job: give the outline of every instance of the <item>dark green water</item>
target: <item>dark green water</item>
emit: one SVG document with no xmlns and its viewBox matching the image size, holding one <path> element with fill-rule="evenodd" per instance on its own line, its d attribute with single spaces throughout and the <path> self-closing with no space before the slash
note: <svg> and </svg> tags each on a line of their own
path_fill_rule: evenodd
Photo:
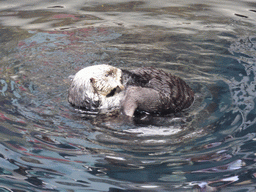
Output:
<svg viewBox="0 0 256 192">
<path fill-rule="evenodd" d="M 256 111 L 255 107 L 256 87 L 256 4 L 252 1 L 164 1 L 67 1 L 20 1 L 0 1 L 0 191 L 183 191 L 255 191 L 256 185 Z M 131 69 L 142 66 L 152 66 L 163 69 L 181 77 L 192 87 L 196 94 L 196 102 L 188 112 L 170 117 L 154 117 L 147 123 L 140 122 L 128 123 L 122 117 L 86 116 L 73 109 L 67 102 L 67 91 L 70 83 L 69 76 L 74 74 L 82 67 L 105 63 L 121 68 Z"/>
</svg>

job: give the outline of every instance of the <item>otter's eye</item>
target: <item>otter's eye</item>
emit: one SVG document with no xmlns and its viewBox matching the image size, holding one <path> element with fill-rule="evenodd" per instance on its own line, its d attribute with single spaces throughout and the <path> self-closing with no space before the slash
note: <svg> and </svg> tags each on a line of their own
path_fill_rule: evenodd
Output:
<svg viewBox="0 0 256 192">
<path fill-rule="evenodd" d="M 112 75 L 114 74 L 112 70 L 110 71 L 108 71 L 105 75 L 106 77 L 110 76 L 114 76 Z"/>
</svg>

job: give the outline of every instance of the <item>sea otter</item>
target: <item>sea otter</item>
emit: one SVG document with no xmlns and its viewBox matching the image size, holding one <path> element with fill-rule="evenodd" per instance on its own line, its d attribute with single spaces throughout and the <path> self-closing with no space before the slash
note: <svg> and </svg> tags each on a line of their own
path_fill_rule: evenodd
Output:
<svg viewBox="0 0 256 192">
<path fill-rule="evenodd" d="M 151 67 L 144 67 L 132 70 L 124 70 L 105 64 L 98 65 L 87 67 L 77 72 L 72 81 L 68 94 L 68 101 L 74 106 L 89 111 L 118 108 L 122 110 L 125 115 L 132 117 L 135 111 L 143 111 L 148 113 L 167 114 L 179 112 L 191 106 L 194 100 L 194 91 L 180 78 L 165 72 L 162 70 Z"/>
</svg>

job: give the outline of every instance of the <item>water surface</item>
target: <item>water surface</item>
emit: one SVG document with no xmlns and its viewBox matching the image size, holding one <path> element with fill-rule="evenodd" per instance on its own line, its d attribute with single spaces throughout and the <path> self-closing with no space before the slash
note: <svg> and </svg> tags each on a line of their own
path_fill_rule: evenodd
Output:
<svg viewBox="0 0 256 192">
<path fill-rule="evenodd" d="M 255 137 L 256 55 L 255 49 L 256 39 L 256 4 L 252 1 L 178 1 L 125 1 L 112 0 L 103 2 L 99 1 L 32 1 L 1 1 L 0 4 L 0 163 L 0 190 L 5 191 L 191 191 L 254 191 L 256 183 L 255 152 Z M 182 78 L 192 87 L 196 95 L 196 100 L 193 106 L 185 112 L 167 117 L 155 117 L 145 120 L 137 119 L 133 122 L 127 122 L 123 116 L 84 115 L 72 108 L 67 101 L 67 91 L 70 84 L 69 76 L 86 66 L 95 65 L 105 63 L 121 68 L 130 69 L 142 66 L 152 66 L 165 70 Z"/>
</svg>

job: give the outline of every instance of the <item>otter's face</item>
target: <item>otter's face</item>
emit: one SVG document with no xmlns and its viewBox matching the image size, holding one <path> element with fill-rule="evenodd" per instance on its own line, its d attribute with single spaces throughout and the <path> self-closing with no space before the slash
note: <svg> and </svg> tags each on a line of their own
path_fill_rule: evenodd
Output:
<svg viewBox="0 0 256 192">
<path fill-rule="evenodd" d="M 120 69 L 110 66 L 109 66 L 102 68 L 100 71 L 101 74 L 99 74 L 96 76 L 90 78 L 90 81 L 94 89 L 94 91 L 103 96 L 109 97 L 114 95 L 124 89 L 124 85 L 123 87 L 121 80 L 122 72 Z"/>
<path fill-rule="evenodd" d="M 103 106 L 119 105 L 120 96 L 115 97 L 120 91 L 124 89 L 121 78 L 122 76 L 122 70 L 112 66 L 101 64 L 103 65 L 98 65 L 87 67 L 81 70 L 75 75 L 71 85 L 69 89 L 69 94 L 68 99 L 70 103 L 78 107 L 84 107 L 89 109 L 94 108 L 98 105 L 98 107 Z"/>
</svg>

